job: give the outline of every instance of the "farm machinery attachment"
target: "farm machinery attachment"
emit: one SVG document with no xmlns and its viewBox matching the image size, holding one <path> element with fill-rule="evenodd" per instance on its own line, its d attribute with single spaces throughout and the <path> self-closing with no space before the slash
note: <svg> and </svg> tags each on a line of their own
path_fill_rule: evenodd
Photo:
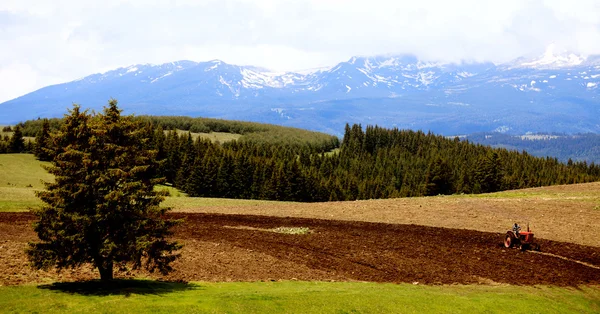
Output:
<svg viewBox="0 0 600 314">
<path fill-rule="evenodd" d="M 521 231 L 521 227 L 515 222 L 512 229 L 507 231 L 504 240 L 504 247 L 508 248 L 517 247 L 523 251 L 530 249 L 537 251 L 541 250 L 540 249 L 540 245 L 534 242 L 534 234 L 529 228 L 529 224 L 527 224 L 527 231 Z"/>
</svg>

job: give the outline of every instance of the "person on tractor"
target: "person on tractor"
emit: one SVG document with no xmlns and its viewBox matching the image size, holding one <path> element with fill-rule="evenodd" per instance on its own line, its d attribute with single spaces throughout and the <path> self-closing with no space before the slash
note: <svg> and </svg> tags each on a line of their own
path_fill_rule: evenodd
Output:
<svg viewBox="0 0 600 314">
<path fill-rule="evenodd" d="M 512 230 L 517 238 L 519 237 L 519 233 L 521 229 L 521 227 L 516 223 L 515 223 L 512 229 Z"/>
</svg>

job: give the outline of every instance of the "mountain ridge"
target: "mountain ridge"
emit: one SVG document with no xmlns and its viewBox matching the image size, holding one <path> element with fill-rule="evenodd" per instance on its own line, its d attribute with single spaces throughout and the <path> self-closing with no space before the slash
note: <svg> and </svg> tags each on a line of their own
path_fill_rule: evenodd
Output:
<svg viewBox="0 0 600 314">
<path fill-rule="evenodd" d="M 256 121 L 292 126 L 338 134 L 346 123 L 379 124 L 383 126 L 429 130 L 443 134 L 454 134 L 500 130 L 519 133 L 532 132 L 600 132 L 600 125 L 592 118 L 599 113 L 597 88 L 600 83 L 600 58 L 594 56 L 556 55 L 551 48 L 544 55 L 533 59 L 518 59 L 505 64 L 486 62 L 460 64 L 422 61 L 413 55 L 357 56 L 332 66 L 311 71 L 271 71 L 260 67 L 231 65 L 220 60 L 201 62 L 183 60 L 156 65 L 148 64 L 137 64 L 87 76 L 74 81 L 45 87 L 28 94 L 0 104 L 0 123 L 11 123 L 39 117 L 54 117 L 62 115 L 71 103 L 80 103 L 84 108 L 100 109 L 110 97 L 116 98 L 127 113 L 144 114 L 172 114 Z"/>
</svg>

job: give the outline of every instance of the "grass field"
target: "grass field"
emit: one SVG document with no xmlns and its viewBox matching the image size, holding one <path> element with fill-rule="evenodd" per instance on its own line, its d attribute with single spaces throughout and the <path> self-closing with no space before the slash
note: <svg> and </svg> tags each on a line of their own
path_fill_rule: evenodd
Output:
<svg viewBox="0 0 600 314">
<path fill-rule="evenodd" d="M 5 126 L 0 126 L 0 131 L 0 136 L 4 138 L 5 136 L 12 137 L 12 135 L 15 133 L 13 132 L 7 132 L 1 131 L 1 129 Z M 35 137 L 30 137 L 24 136 L 26 137 L 23 137 L 26 142 L 28 141 L 35 142 Z"/>
<path fill-rule="evenodd" d="M 345 202 L 301 203 L 249 200 L 203 198 L 192 198 L 171 187 L 162 187 L 169 190 L 171 197 L 167 197 L 162 206 L 172 207 L 174 211 L 236 214 L 247 214 L 315 218 L 425 225 L 430 226 L 469 229 L 492 232 L 502 232 L 516 222 L 523 224 L 529 223 L 539 237 L 552 240 L 572 242 L 585 245 L 600 246 L 600 182 L 584 184 L 556 186 L 474 195 L 461 195 Z M 52 180 L 51 176 L 45 172 L 41 165 L 32 155 L 22 154 L 0 155 L 0 211 L 24 211 L 41 204 L 34 195 L 34 190 L 43 187 L 40 180 Z"/>
<path fill-rule="evenodd" d="M 428 286 L 404 284 L 384 284 L 353 282 L 302 282 L 298 281 L 233 283 L 172 283 L 138 280 L 119 281 L 116 288 L 97 289 L 94 282 L 0 287 L 0 312 L 42 312 L 46 313 L 85 312 L 130 312 L 287 313 L 422 313 L 456 313 L 477 312 L 495 313 L 518 312 L 547 313 L 600 313 L 600 286 L 583 286 L 578 289 L 540 286 L 476 285 Z M 537 234 L 544 238 L 600 246 L 600 182 L 580 185 L 548 187 L 479 195 L 465 195 L 307 204 L 249 200 L 191 198 L 174 188 L 162 185 L 156 189 L 167 189 L 171 195 L 163 204 L 181 212 L 205 212 L 266 215 L 416 224 L 500 232 L 515 220 L 531 222 Z M 30 154 L 0 155 L 0 211 L 25 211 L 42 203 L 34 196 L 34 190 L 43 188 L 41 180 L 49 181 L 53 179 Z"/>
<path fill-rule="evenodd" d="M 35 191 L 44 188 L 42 181 L 52 181 L 53 177 L 42 166 L 44 163 L 37 161 L 33 155 L 29 154 L 0 154 L 0 212 L 12 211 L 15 212 L 26 211 L 32 208 L 38 207 L 43 204 L 35 195 Z M 279 202 L 267 201 L 205 198 L 190 198 L 184 193 L 170 186 L 161 186 L 156 189 L 169 191 L 171 196 L 167 197 L 163 205 L 178 210 L 183 210 L 193 208 L 199 208 L 217 206 L 239 206 L 243 207 L 250 206 L 257 206 L 267 204 L 274 204 Z"/>
<path fill-rule="evenodd" d="M 34 191 L 44 188 L 42 181 L 52 181 L 53 177 L 41 166 L 44 164 L 36 160 L 32 154 L 0 154 L 0 211 L 26 211 L 31 208 L 37 207 L 43 204 L 35 196 Z"/>
<path fill-rule="evenodd" d="M 550 287 L 480 286 L 427 286 L 404 284 L 349 283 L 300 282 L 206 283 L 169 283 L 137 280 L 118 282 L 118 288 L 98 288 L 97 282 L 32 286 L 0 287 L 0 309 L 4 312 L 85 313 L 170 313 L 178 312 L 195 313 L 482 313 L 597 313 L 600 309 L 600 287 L 582 287 L 578 289 Z"/>
<path fill-rule="evenodd" d="M 41 189 L 44 187 L 41 181 L 53 181 L 53 176 L 48 173 L 42 166 L 44 163 L 37 161 L 33 155 L 29 154 L 0 154 L 0 186 L 9 187 L 25 188 L 28 187 L 35 189 Z"/>
</svg>

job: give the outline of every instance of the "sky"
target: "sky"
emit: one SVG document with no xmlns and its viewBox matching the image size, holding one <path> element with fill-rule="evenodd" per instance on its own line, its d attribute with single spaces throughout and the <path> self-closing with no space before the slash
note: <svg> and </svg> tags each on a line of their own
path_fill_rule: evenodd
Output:
<svg viewBox="0 0 600 314">
<path fill-rule="evenodd" d="M 568 51 L 583 55 L 600 54 L 600 0 L 451 0 L 367 0 L 181 0 L 82 1 L 78 0 L 1 0 L 0 8 L 0 103 L 49 85 L 71 81 L 91 74 L 140 63 L 158 64 L 181 60 L 204 61 L 219 59 L 231 64 L 260 66 L 278 71 L 300 70 L 333 65 L 355 56 L 410 54 L 427 61 L 458 62 L 488 61 L 500 63 L 522 56 L 539 55 L 551 44 L 559 51 Z"/>
</svg>

